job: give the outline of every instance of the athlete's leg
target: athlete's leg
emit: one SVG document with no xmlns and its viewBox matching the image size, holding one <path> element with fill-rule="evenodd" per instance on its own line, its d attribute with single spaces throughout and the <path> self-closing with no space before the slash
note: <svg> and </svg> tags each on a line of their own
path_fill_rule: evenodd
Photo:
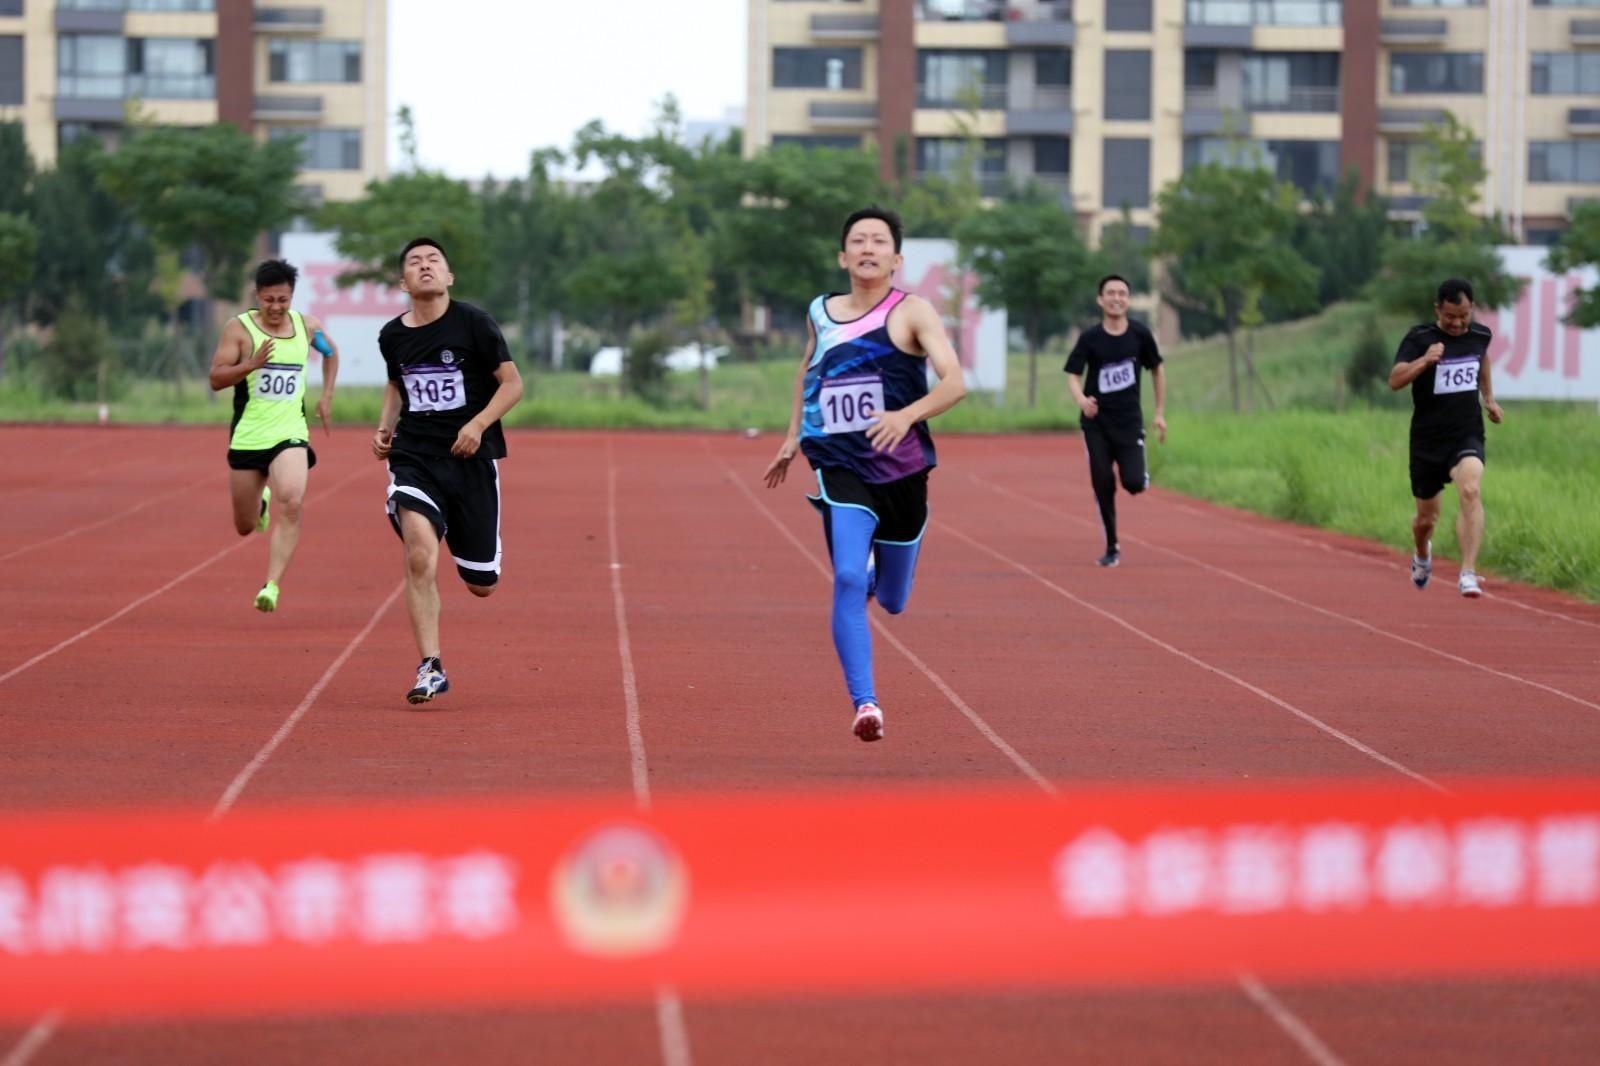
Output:
<svg viewBox="0 0 1600 1066">
<path fill-rule="evenodd" d="M 1115 446 L 1115 453 L 1117 469 L 1121 486 L 1130 496 L 1142 493 L 1149 486 L 1149 479 L 1144 435 L 1141 431 L 1137 436 Z"/>
<path fill-rule="evenodd" d="M 1483 536 L 1485 520 L 1481 494 L 1481 483 L 1485 465 L 1476 455 L 1464 456 L 1452 469 L 1451 476 L 1457 487 L 1459 503 L 1457 533 L 1461 551 L 1461 567 L 1463 571 L 1476 573 L 1476 563 Z"/>
<path fill-rule="evenodd" d="M 256 530 L 261 514 L 263 488 L 267 485 L 267 475 L 264 471 L 253 469 L 230 469 L 230 492 L 233 523 L 237 533 L 241 536 L 247 536 Z"/>
<path fill-rule="evenodd" d="M 827 505 L 822 513 L 834 572 L 832 634 L 853 706 L 876 702 L 872 663 L 872 644 L 867 612 L 867 564 L 877 520 L 873 513 L 861 507 Z"/>
<path fill-rule="evenodd" d="M 1104 431 L 1097 425 L 1091 422 L 1083 428 L 1083 437 L 1089 464 L 1091 482 L 1101 516 L 1105 537 L 1107 554 L 1115 552 L 1118 546 L 1115 507 L 1116 478 L 1113 468 L 1113 450 L 1110 442 Z"/>
<path fill-rule="evenodd" d="M 906 543 L 879 541 L 876 545 L 878 574 L 876 594 L 878 602 L 889 614 L 899 614 L 905 609 L 912 591 L 915 572 L 923 540 L 923 533 L 919 533 L 916 539 Z"/>
<path fill-rule="evenodd" d="M 271 585 L 280 582 L 292 558 L 299 539 L 303 502 L 308 479 L 308 454 L 306 448 L 291 447 L 283 449 L 273 460 L 268 474 L 276 518 L 270 529 L 270 545 L 267 581 Z"/>
<path fill-rule="evenodd" d="M 462 461 L 454 470 L 454 485 L 448 501 L 448 532 L 446 542 L 460 577 L 473 595 L 485 599 L 494 593 L 500 578 L 502 551 L 500 532 L 500 493 L 497 460 L 470 459 Z"/>
<path fill-rule="evenodd" d="M 439 533 L 430 518 L 408 507 L 400 506 L 396 512 L 405 549 L 406 565 L 406 602 L 419 654 L 425 659 L 440 657 L 440 600 L 436 580 L 440 541 Z"/>
<path fill-rule="evenodd" d="M 1412 525 L 1416 557 L 1420 559 L 1429 559 L 1429 545 L 1440 515 L 1442 493 L 1425 499 L 1416 498 L 1416 512 L 1413 519 Z"/>
</svg>

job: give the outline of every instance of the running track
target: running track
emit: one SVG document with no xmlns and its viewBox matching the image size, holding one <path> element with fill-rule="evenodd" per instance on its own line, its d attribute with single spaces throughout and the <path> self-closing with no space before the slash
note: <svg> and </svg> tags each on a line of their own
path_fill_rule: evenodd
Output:
<svg viewBox="0 0 1600 1066">
<path fill-rule="evenodd" d="M 1037 782 L 1409 777 L 1422 789 L 1453 774 L 1600 773 L 1600 609 L 1495 581 L 1478 604 L 1457 598 L 1449 566 L 1418 596 L 1393 552 L 1154 493 L 1122 504 L 1125 566 L 1098 571 L 1099 531 L 1076 437 L 942 438 L 929 539 L 910 613 L 880 624 L 876 655 L 889 739 L 871 747 L 854 742 L 828 635 L 821 535 L 798 481 L 770 493 L 758 482 L 775 437 L 514 432 L 504 479 L 506 587 L 485 603 L 446 582 L 443 649 L 455 689 L 428 714 L 404 709 L 415 657 L 399 591 L 400 553 L 380 511 L 385 475 L 357 430 L 319 439 L 303 543 L 275 617 L 251 611 L 266 545 L 229 529 L 219 436 L 202 430 L 0 427 L 8 475 L 8 520 L 0 529 L 0 804 L 10 808 L 183 804 L 213 812 L 304 797 L 377 797 L 606 789 L 648 798 L 670 790 L 954 781 Z M 97 1027 L 54 1016 L 0 1035 L 0 1064 L 371 1062 L 795 1063 L 1240 1063 L 1591 1063 L 1600 1044 L 1600 980 L 1266 987 L 1247 978 L 1232 987 L 908 998 L 733 1005 L 661 998 L 638 1007 Z M 1407 518 L 1402 472 L 1397 472 L 1396 523 Z M 850 832 L 893 833 L 865 816 Z"/>
</svg>

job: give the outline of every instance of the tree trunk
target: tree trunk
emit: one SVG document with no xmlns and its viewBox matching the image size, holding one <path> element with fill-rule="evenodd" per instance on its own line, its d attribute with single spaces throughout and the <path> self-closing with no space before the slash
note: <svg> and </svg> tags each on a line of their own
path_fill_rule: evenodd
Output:
<svg viewBox="0 0 1600 1066">
<path fill-rule="evenodd" d="M 1039 329 L 1036 321 L 1030 321 L 1027 331 L 1027 337 L 1029 364 L 1027 399 L 1027 403 L 1030 410 L 1036 406 L 1037 383 L 1037 363 L 1039 343 L 1038 337 Z"/>
<path fill-rule="evenodd" d="M 1238 359 L 1236 331 L 1231 316 L 1224 320 L 1228 347 L 1228 374 L 1231 405 L 1233 412 L 1237 414 L 1240 410 L 1240 404 L 1237 363 Z"/>
</svg>

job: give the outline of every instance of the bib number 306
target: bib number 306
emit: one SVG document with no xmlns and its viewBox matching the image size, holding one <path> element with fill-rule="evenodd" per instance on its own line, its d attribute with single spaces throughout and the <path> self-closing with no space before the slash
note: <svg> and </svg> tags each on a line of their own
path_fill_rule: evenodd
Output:
<svg viewBox="0 0 1600 1066">
<path fill-rule="evenodd" d="M 1480 363 L 1477 358 L 1466 360 L 1441 361 L 1437 366 L 1434 393 L 1439 394 L 1448 394 L 1469 392 L 1477 389 Z"/>
<path fill-rule="evenodd" d="M 267 401 L 286 401 L 298 399 L 302 368 L 296 365 L 282 365 L 266 364 L 257 371 L 256 394 L 260 399 Z"/>
<path fill-rule="evenodd" d="M 885 408 L 882 379 L 873 375 L 829 380 L 822 385 L 819 396 L 824 433 L 831 434 L 866 430 Z"/>
</svg>

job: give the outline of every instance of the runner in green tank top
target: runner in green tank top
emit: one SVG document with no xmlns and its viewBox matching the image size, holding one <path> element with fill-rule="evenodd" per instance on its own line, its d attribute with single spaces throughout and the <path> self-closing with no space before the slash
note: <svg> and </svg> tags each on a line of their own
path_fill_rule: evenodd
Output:
<svg viewBox="0 0 1600 1066">
<path fill-rule="evenodd" d="M 262 262 L 255 275 L 256 307 L 230 320 L 222 332 L 209 375 L 213 390 L 234 389 L 234 409 L 228 454 L 233 521 L 240 536 L 271 530 L 267 578 L 253 604 L 265 613 L 276 610 L 280 583 L 298 543 L 302 506 L 309 470 L 317 461 L 310 444 L 304 406 L 305 372 L 312 347 L 322 355 L 323 389 L 315 411 L 330 436 L 329 414 L 337 373 L 337 350 L 315 317 L 289 310 L 298 270 L 280 259 Z M 279 521 L 272 523 L 269 506 L 275 501 Z"/>
</svg>

